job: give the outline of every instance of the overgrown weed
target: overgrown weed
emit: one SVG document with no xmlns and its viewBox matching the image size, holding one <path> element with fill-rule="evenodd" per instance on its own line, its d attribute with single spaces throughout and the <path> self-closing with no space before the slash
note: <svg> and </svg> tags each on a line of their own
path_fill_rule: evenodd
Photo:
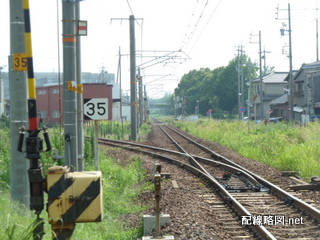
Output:
<svg viewBox="0 0 320 240">
<path fill-rule="evenodd" d="M 202 120 L 198 122 L 175 122 L 176 126 L 194 135 L 207 140 L 219 143 L 231 149 L 248 158 L 257 160 L 282 170 L 298 171 L 303 179 L 310 179 L 310 177 L 319 175 L 320 163 L 320 122 L 311 122 L 306 126 L 294 125 L 291 123 L 271 123 L 266 125 L 262 123 L 258 124 L 251 122 L 248 129 L 248 123 L 236 121 L 228 121 Z"/>
</svg>

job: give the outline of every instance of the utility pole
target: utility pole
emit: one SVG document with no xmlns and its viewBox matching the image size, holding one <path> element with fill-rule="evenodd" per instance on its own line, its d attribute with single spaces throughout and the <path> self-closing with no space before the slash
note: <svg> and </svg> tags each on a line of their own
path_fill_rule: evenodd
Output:
<svg viewBox="0 0 320 240">
<path fill-rule="evenodd" d="M 139 109 L 140 123 L 139 121 L 140 125 L 139 126 L 141 127 L 144 121 L 144 109 L 143 98 L 143 94 L 142 85 L 143 87 L 142 81 L 142 77 L 140 71 L 140 66 L 138 69 L 138 79 L 137 77 L 138 82 L 139 86 L 138 84 L 139 94 Z"/>
<path fill-rule="evenodd" d="M 267 74 L 267 70 L 266 59 L 266 53 L 272 53 L 269 51 L 267 51 L 264 49 L 262 58 L 264 62 L 264 72 L 263 73 L 264 75 Z"/>
<path fill-rule="evenodd" d="M 10 0 L 10 53 L 8 67 L 9 65 L 9 76 L 10 106 L 10 160 L 10 190 L 11 198 L 15 201 L 21 202 L 27 206 L 30 204 L 29 198 L 30 194 L 28 173 L 29 163 L 25 158 L 25 154 L 17 151 L 17 147 L 19 139 L 19 128 L 23 126 L 28 127 L 27 100 L 27 79 L 26 70 L 20 70 L 15 68 L 16 65 L 26 68 L 26 56 L 22 57 L 26 53 L 24 35 L 25 34 L 24 23 L 23 4 L 21 0 Z"/>
<path fill-rule="evenodd" d="M 250 39 L 250 43 L 259 43 L 259 69 L 260 67 L 259 76 L 260 79 L 259 84 L 259 92 L 258 92 L 260 100 L 260 120 L 262 120 L 264 116 L 263 97 L 263 93 L 262 89 L 263 85 L 263 81 L 262 64 L 262 49 L 261 44 L 262 46 L 261 39 L 261 31 L 259 31 L 259 42 L 251 42 L 252 33 Z M 257 114 L 256 116 L 255 115 L 257 121 Z"/>
<path fill-rule="evenodd" d="M 237 52 L 238 50 L 238 60 L 237 69 L 236 69 L 238 73 L 238 106 L 239 120 L 243 120 L 243 113 L 240 112 L 240 108 L 243 107 L 244 101 L 244 97 L 243 74 L 243 65 L 242 61 L 243 55 L 243 45 L 239 46 Z"/>
<path fill-rule="evenodd" d="M 292 33 L 291 26 L 291 16 L 290 3 L 288 3 L 288 20 L 289 28 L 288 30 L 284 29 L 285 24 L 283 22 L 283 28 L 280 29 L 281 35 L 282 36 L 286 35 L 283 33 L 286 31 L 290 32 L 289 33 L 289 85 L 288 98 L 290 113 L 290 119 L 288 120 L 294 120 L 294 105 L 293 101 L 294 95 L 293 81 L 292 58 L 292 44 L 291 31 Z M 278 18 L 278 14 L 277 12 L 277 18 L 275 19 L 281 20 Z M 278 11 L 281 9 L 277 8 Z"/>
<path fill-rule="evenodd" d="M 259 31 L 259 64 L 260 72 L 259 70 L 260 79 L 259 84 L 260 92 L 259 90 L 260 102 L 260 120 L 262 121 L 264 117 L 264 108 L 263 93 L 262 88 L 263 84 L 262 67 L 262 59 L 261 36 L 261 31 Z"/>
<path fill-rule="evenodd" d="M 137 101 L 137 89 L 136 84 L 137 86 L 136 79 L 136 58 L 135 37 L 135 19 L 133 15 L 130 15 L 129 19 L 130 33 L 130 84 L 131 104 L 131 140 L 136 141 L 137 135 L 137 113 L 136 109 Z"/>
<path fill-rule="evenodd" d="M 130 84 L 131 110 L 131 140 L 136 140 L 137 136 L 137 104 L 138 106 L 137 99 L 137 89 L 136 68 L 136 56 L 135 35 L 135 21 L 139 19 L 135 18 L 132 14 L 129 17 L 129 24 L 130 46 Z M 128 20 L 127 18 L 123 19 L 124 18 L 114 18 L 110 20 Z"/>
<path fill-rule="evenodd" d="M 77 94 L 77 117 L 78 121 L 77 125 L 78 135 L 78 170 L 80 171 L 84 171 L 84 146 L 83 125 L 83 94 L 79 92 Z M 81 57 L 81 39 L 80 34 L 77 34 L 76 39 L 76 71 L 77 86 L 82 86 L 82 78 Z M 77 21 L 81 20 L 80 19 L 80 1 L 78 0 L 75 4 L 75 11 L 76 9 L 75 15 Z"/>
<path fill-rule="evenodd" d="M 149 113 L 148 104 L 148 100 L 147 96 L 146 85 L 144 85 L 144 116 L 147 122 L 149 120 L 149 116 L 147 115 L 149 115 L 148 111 Z M 176 117 L 176 114 L 175 115 Z"/>
<path fill-rule="evenodd" d="M 64 119 L 65 141 L 65 157 L 66 165 L 70 167 L 71 171 L 78 171 L 78 156 L 77 113 L 77 100 L 76 93 L 75 89 L 77 88 L 76 83 L 76 39 L 75 8 L 75 1 L 62 0 L 63 28 L 62 40 L 63 42 L 63 72 L 64 80 L 63 84 L 64 94 L 64 102 L 63 100 L 64 108 Z"/>
<path fill-rule="evenodd" d="M 290 109 L 291 107 L 290 116 L 290 120 L 294 120 L 294 105 L 293 100 L 294 92 L 293 83 L 292 60 L 292 49 L 291 26 L 291 16 L 290 3 L 288 3 L 288 13 L 289 31 L 289 72 L 290 70 L 289 74 L 290 90 Z"/>
<path fill-rule="evenodd" d="M 318 17 L 316 20 L 316 61 L 319 61 L 319 46 L 318 41 L 319 43 L 318 27 Z"/>
<path fill-rule="evenodd" d="M 2 72 L 1 72 L 4 66 L 0 66 L 0 114 L 1 116 L 4 112 L 4 84 L 2 74 Z"/>
</svg>

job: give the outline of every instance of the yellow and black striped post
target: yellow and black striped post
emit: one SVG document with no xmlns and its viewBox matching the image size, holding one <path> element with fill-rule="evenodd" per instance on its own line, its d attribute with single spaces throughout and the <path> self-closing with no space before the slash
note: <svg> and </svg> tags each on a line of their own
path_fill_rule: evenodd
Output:
<svg viewBox="0 0 320 240">
<path fill-rule="evenodd" d="M 48 168 L 47 179 L 46 186 L 47 184 L 48 202 L 47 207 L 49 223 L 52 225 L 53 234 L 58 239 L 69 239 L 71 236 L 76 223 L 91 222 L 98 222 L 102 221 L 103 217 L 102 180 L 102 176 L 100 171 L 70 172 L 68 167 L 64 166 L 56 166 Z"/>
<path fill-rule="evenodd" d="M 31 28 L 29 4 L 29 0 L 22 0 L 22 4 L 24 13 L 25 33 L 26 61 L 27 60 L 28 89 L 28 110 L 29 126 L 29 130 L 27 130 L 29 134 L 26 140 L 26 150 L 27 154 L 26 158 L 30 159 L 30 167 L 28 171 L 30 187 L 30 209 L 35 211 L 37 218 L 34 223 L 35 227 L 33 231 L 33 238 L 37 240 L 41 240 L 44 233 L 43 226 L 43 219 L 39 216 L 44 207 L 43 188 L 43 182 L 42 169 L 40 163 L 39 165 L 40 153 L 42 150 L 42 140 L 38 136 L 39 131 L 38 128 L 38 123 L 36 101 L 36 93 L 34 76 L 33 65 L 32 51 L 31 34 Z M 21 131 L 18 146 L 18 151 L 22 151 L 22 142 L 24 138 L 24 131 Z M 52 149 L 48 146 L 48 151 Z M 49 139 L 47 135 L 47 141 Z"/>
<path fill-rule="evenodd" d="M 33 131 L 38 129 L 37 107 L 36 104 L 36 91 L 34 74 L 33 61 L 32 48 L 31 27 L 30 17 L 29 0 L 23 0 L 24 19 L 25 21 L 25 39 L 27 63 L 28 87 L 28 101 L 29 123 L 29 129 Z"/>
<path fill-rule="evenodd" d="M 28 84 L 28 110 L 29 124 L 28 135 L 26 139 L 26 148 L 25 152 L 27 153 L 26 158 L 30 159 L 30 167 L 28 171 L 30 187 L 30 209 L 35 211 L 37 218 L 34 223 L 35 228 L 33 230 L 33 239 L 38 240 L 42 239 L 44 233 L 43 220 L 40 216 L 40 214 L 44 207 L 44 191 L 43 187 L 44 179 L 42 173 L 42 168 L 40 162 L 40 153 L 44 151 L 51 151 L 51 146 L 48 134 L 45 128 L 43 128 L 45 141 L 47 149 L 43 151 L 43 141 L 38 135 L 41 130 L 38 129 L 38 124 L 36 100 L 36 91 L 34 75 L 32 52 L 31 32 L 31 28 L 29 4 L 29 0 L 22 0 L 23 12 L 24 12 L 25 34 L 25 40 L 27 68 Z M 24 127 L 22 127 L 20 133 L 18 145 L 18 151 L 24 152 L 22 148 L 25 131 Z"/>
</svg>

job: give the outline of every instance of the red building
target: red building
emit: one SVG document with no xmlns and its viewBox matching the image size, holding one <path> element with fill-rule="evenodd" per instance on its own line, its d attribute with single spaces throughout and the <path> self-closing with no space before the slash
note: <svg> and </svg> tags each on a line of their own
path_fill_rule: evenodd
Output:
<svg viewBox="0 0 320 240">
<path fill-rule="evenodd" d="M 50 86 L 37 87 L 37 105 L 38 117 L 40 121 L 45 122 L 47 126 L 54 126 L 58 124 L 63 124 L 63 93 L 62 86 L 56 85 L 48 85 Z M 83 99 L 100 98 L 108 98 L 108 119 L 105 120 L 112 120 L 112 89 L 113 85 L 109 85 L 105 83 L 84 83 L 83 86 Z M 83 106 L 82 109 L 83 112 Z"/>
</svg>

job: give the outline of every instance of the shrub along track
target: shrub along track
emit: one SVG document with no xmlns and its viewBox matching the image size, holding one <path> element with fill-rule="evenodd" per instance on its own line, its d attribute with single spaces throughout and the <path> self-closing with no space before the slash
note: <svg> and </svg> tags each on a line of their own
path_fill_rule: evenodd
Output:
<svg viewBox="0 0 320 240">
<path fill-rule="evenodd" d="M 163 196 L 161 204 L 164 212 L 170 214 L 172 219 L 170 225 L 163 230 L 163 233 L 174 235 L 176 239 L 241 239 L 247 237 L 254 239 L 261 237 L 268 239 L 274 239 L 271 234 L 264 230 L 264 226 L 260 227 L 258 222 L 253 222 L 253 220 L 268 220 L 268 230 L 278 238 L 288 239 L 296 237 L 310 237 L 310 239 L 316 239 L 319 235 L 319 228 L 310 220 L 303 216 L 298 215 L 290 208 L 283 204 L 285 199 L 289 205 L 300 201 L 294 197 L 287 198 L 280 193 L 282 200 L 278 200 L 273 196 L 265 192 L 260 192 L 257 188 L 257 184 L 248 177 L 242 178 L 247 174 L 240 169 L 229 170 L 226 166 L 221 166 L 217 171 L 217 163 L 212 161 L 209 166 L 207 162 L 205 167 L 215 179 L 221 182 L 230 189 L 235 188 L 242 191 L 232 191 L 233 196 L 227 196 L 223 190 L 214 187 L 215 191 L 212 190 L 213 184 L 208 184 L 212 187 L 203 188 L 203 182 L 189 173 L 171 165 L 163 163 L 163 171 L 171 173 L 172 179 L 178 182 L 179 188 L 174 188 L 169 181 L 165 183 L 163 191 Z M 173 151 L 183 151 L 172 144 L 172 140 L 165 136 L 163 130 L 156 126 L 153 126 L 153 130 L 148 136 L 148 140 L 147 144 L 174 150 L 166 155 L 176 158 L 179 154 Z M 241 157 L 229 151 L 224 150 L 223 153 L 227 152 L 235 159 L 248 162 L 247 165 L 255 164 L 254 171 L 260 170 L 264 175 L 280 184 L 284 187 L 293 182 L 289 179 L 280 177 L 279 171 L 264 165 Z M 211 158 L 211 152 L 209 155 L 183 138 L 175 131 L 166 129 L 183 147 L 187 153 L 188 151 L 193 156 L 191 159 L 196 159 L 204 162 L 206 158 Z M 238 208 L 235 198 L 249 209 L 255 217 L 250 219 L 242 217 L 249 214 L 247 211 L 240 208 L 237 219 L 224 205 L 229 205 L 233 209 Z M 153 170 L 153 163 L 159 160 L 142 157 L 145 159 L 145 166 L 150 174 Z M 141 200 L 149 202 L 153 198 L 151 193 L 141 196 Z M 249 234 L 247 229 L 240 225 L 241 221 L 249 226 L 251 230 L 254 230 L 254 234 Z M 181 161 L 191 160 L 190 155 L 184 154 Z M 275 188 L 272 184 L 267 186 L 271 192 L 275 192 Z M 214 157 L 220 161 L 225 159 L 220 155 Z M 212 179 L 206 179 L 206 176 L 201 178 L 207 182 Z M 231 170 L 232 177 L 229 179 L 228 174 Z M 258 195 L 259 201 L 252 199 Z M 245 181 L 241 186 L 240 178 Z M 135 146 L 136 151 L 142 147 Z M 188 165 L 181 162 L 177 165 Z M 286 222 L 282 222 L 282 217 L 284 217 Z M 318 218 L 317 214 L 312 218 Z M 235 179 L 237 184 L 233 185 Z M 156 156 L 156 151 L 152 150 Z M 270 228 L 270 224 L 275 225 Z"/>
</svg>

